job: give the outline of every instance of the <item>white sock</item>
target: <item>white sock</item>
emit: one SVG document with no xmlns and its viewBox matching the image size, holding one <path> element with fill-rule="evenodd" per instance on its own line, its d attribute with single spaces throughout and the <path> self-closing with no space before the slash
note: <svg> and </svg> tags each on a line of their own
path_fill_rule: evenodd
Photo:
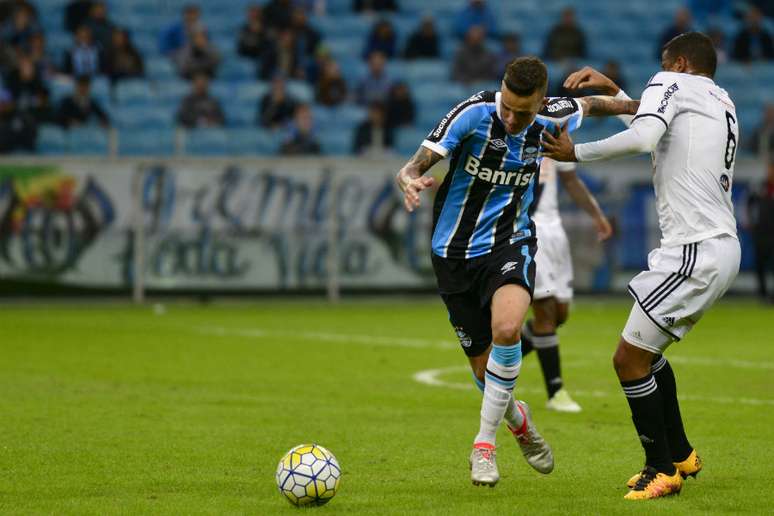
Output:
<svg viewBox="0 0 774 516">
<path fill-rule="evenodd" d="M 511 430 L 518 430 L 522 428 L 525 420 L 524 415 L 521 410 L 518 409 L 513 394 L 511 394 L 504 417 L 505 421 Z M 485 383 L 473 375 L 474 381 L 477 387 L 483 395 L 485 388 Z"/>
<path fill-rule="evenodd" d="M 513 404 L 512 392 L 520 370 L 521 362 L 521 346 L 518 342 L 515 346 L 506 346 L 494 344 L 488 360 L 485 376 L 485 385 L 480 416 L 480 429 L 473 443 L 487 443 L 495 446 L 497 428 L 502 422 L 509 406 Z"/>
</svg>

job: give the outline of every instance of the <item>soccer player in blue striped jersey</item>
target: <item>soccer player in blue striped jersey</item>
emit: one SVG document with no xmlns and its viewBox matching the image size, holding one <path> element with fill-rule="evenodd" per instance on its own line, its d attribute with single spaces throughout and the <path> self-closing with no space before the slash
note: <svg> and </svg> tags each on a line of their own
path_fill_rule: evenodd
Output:
<svg viewBox="0 0 774 516">
<path fill-rule="evenodd" d="M 410 211 L 419 205 L 421 191 L 433 185 L 434 179 L 422 175 L 441 159 L 451 156 L 450 168 L 436 195 L 432 242 L 432 261 L 440 293 L 483 396 L 479 428 L 470 458 L 472 483 L 493 486 L 499 479 L 495 456 L 495 436 L 497 428 L 505 420 L 528 463 L 542 474 L 553 470 L 553 454 L 532 423 L 527 405 L 514 399 L 513 391 L 521 363 L 520 332 L 533 293 L 537 243 L 535 228 L 530 216 L 536 194 L 540 161 L 541 136 L 544 130 L 558 133 L 561 127 L 573 131 L 579 127 L 584 116 L 608 116 L 635 113 L 639 102 L 608 97 L 546 98 L 547 71 L 543 62 L 533 56 L 514 59 L 506 68 L 500 91 L 482 91 L 461 102 L 444 117 L 422 143 L 417 152 L 398 173 L 397 181 L 404 194 L 405 207 Z"/>
</svg>

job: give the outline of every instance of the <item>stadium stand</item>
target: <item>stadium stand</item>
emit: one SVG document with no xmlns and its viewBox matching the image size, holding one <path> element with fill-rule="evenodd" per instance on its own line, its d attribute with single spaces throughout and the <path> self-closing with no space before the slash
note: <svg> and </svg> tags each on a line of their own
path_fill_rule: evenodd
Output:
<svg viewBox="0 0 774 516">
<path fill-rule="evenodd" d="M 309 12 L 309 24 L 321 35 L 321 43 L 311 56 L 302 50 L 293 55 L 297 76 L 288 78 L 287 92 L 296 102 L 312 104 L 316 128 L 334 126 L 335 130 L 318 131 L 324 154 L 350 154 L 353 128 L 365 118 L 365 110 L 355 104 L 355 88 L 367 71 L 362 53 L 375 22 L 389 20 L 397 36 L 397 57 L 388 61 L 388 77 L 407 83 L 417 108 L 415 125 L 396 129 L 396 153 L 411 154 L 425 132 L 456 102 L 480 88 L 497 88 L 497 81 L 464 86 L 451 82 L 451 63 L 460 42 L 455 30 L 457 15 L 466 5 L 466 0 L 438 0 L 430 4 L 421 0 L 400 0 L 398 12 L 356 14 L 351 0 L 326 0 L 326 13 Z M 190 88 L 178 75 L 173 61 L 159 51 L 160 34 L 179 21 L 185 0 L 107 0 L 109 20 L 128 31 L 145 64 L 145 77 L 121 80 L 113 87 L 102 75 L 92 81 L 92 95 L 109 114 L 119 144 L 111 147 L 106 130 L 89 128 L 68 133 L 47 124 L 39 129 L 36 150 L 41 154 L 104 154 L 116 148 L 119 154 L 135 155 L 145 153 L 165 155 L 175 153 L 174 111 Z M 266 5 L 266 1 L 233 0 L 222 2 L 200 0 L 200 20 L 222 60 L 211 85 L 211 93 L 220 100 L 226 115 L 225 128 L 188 133 L 181 151 L 201 155 L 274 155 L 287 132 L 282 128 L 270 133 L 256 125 L 256 109 L 270 84 L 256 79 L 261 60 L 284 50 L 269 42 L 257 60 L 237 55 L 237 38 L 251 4 Z M 684 3 L 678 0 L 648 1 L 586 0 L 576 11 L 577 22 L 587 36 L 588 58 L 572 64 L 549 62 L 553 88 L 570 67 L 590 64 L 601 67 L 609 58 L 618 61 L 632 96 L 638 96 L 647 79 L 660 68 L 655 53 L 659 38 Z M 764 105 L 774 101 L 774 61 L 732 62 L 721 63 L 716 80 L 736 99 L 742 130 L 758 126 Z M 561 16 L 562 2 L 488 0 L 488 6 L 496 15 L 499 30 L 518 34 L 524 54 L 543 54 L 546 36 Z M 64 27 L 68 0 L 35 0 L 30 3 L 37 14 L 37 24 L 45 35 L 47 58 L 58 66 L 62 62 L 64 52 L 73 46 L 73 35 Z M 335 59 L 350 88 L 347 102 L 335 108 L 315 107 L 315 81 L 324 59 Z M 440 38 L 441 59 L 402 60 L 406 42 L 426 15 L 431 15 Z M 744 25 L 744 15 L 731 11 L 710 17 L 695 29 L 722 28 L 727 48 Z M 44 72 L 53 105 L 72 91 L 72 81 L 50 67 Z M 578 136 L 582 140 L 605 136 L 618 128 L 615 122 L 587 123 Z M 5 32 L 4 50 L 27 52 L 22 45 L 13 46 Z M 486 43 L 496 53 L 501 44 L 490 35 Z M 773 20 L 765 19 L 764 25 L 772 32 Z M 7 67 L 3 69 L 5 77 L 12 71 Z"/>
</svg>

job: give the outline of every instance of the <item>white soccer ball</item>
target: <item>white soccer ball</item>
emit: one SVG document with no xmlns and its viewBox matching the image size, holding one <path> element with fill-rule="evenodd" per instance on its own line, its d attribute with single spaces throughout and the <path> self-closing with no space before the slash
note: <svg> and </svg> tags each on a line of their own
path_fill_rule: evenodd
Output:
<svg viewBox="0 0 774 516">
<path fill-rule="evenodd" d="M 322 505 L 328 502 L 336 493 L 339 487 L 341 472 L 338 462 L 332 453 L 323 447 L 316 444 L 302 444 L 291 449 L 279 462 L 276 473 L 276 483 L 281 494 L 292 504 L 298 506 Z"/>
</svg>

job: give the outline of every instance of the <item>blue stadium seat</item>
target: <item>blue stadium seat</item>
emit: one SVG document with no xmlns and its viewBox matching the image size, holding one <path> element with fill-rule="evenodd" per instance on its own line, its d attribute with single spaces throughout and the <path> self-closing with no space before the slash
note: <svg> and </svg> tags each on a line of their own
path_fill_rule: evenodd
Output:
<svg viewBox="0 0 774 516">
<path fill-rule="evenodd" d="M 121 106 L 114 108 L 111 117 L 113 124 L 120 129 L 165 129 L 171 131 L 174 126 L 174 115 L 176 108 L 169 107 L 165 109 L 157 106 L 147 107 L 130 106 Z"/>
<path fill-rule="evenodd" d="M 169 58 L 165 57 L 151 57 L 146 59 L 145 64 L 146 74 L 148 79 L 156 81 L 167 81 L 178 77 L 177 71 L 175 69 Z"/>
<path fill-rule="evenodd" d="M 333 156 L 348 155 L 352 153 L 353 137 L 353 130 L 338 129 L 334 131 L 330 130 L 319 130 L 317 135 L 321 145 L 324 154 Z"/>
<path fill-rule="evenodd" d="M 70 153 L 78 155 L 108 155 L 108 131 L 98 126 L 73 127 L 67 131 L 67 140 Z"/>
<path fill-rule="evenodd" d="M 170 130 L 155 130 L 138 129 L 134 130 L 123 130 L 119 132 L 119 154 L 126 156 L 168 156 L 173 155 L 175 151 L 174 136 L 174 131 Z"/>
<path fill-rule="evenodd" d="M 256 81 L 255 82 L 241 83 L 236 86 L 235 98 L 241 101 L 252 102 L 257 102 L 269 91 L 270 87 L 268 83 Z"/>
<path fill-rule="evenodd" d="M 160 81 L 155 84 L 155 89 L 156 97 L 163 105 L 172 106 L 176 109 L 182 99 L 191 91 L 191 84 L 181 79 L 174 78 L 166 81 Z"/>
<path fill-rule="evenodd" d="M 287 81 L 287 89 L 288 95 L 298 100 L 299 102 L 308 103 L 312 102 L 314 98 L 314 91 L 308 83 L 301 81 Z"/>
<path fill-rule="evenodd" d="M 244 82 L 254 80 L 256 76 L 256 64 L 252 61 L 246 59 L 236 58 L 224 60 L 218 70 L 218 77 L 227 81 Z"/>
<path fill-rule="evenodd" d="M 401 155 L 410 156 L 414 154 L 419 146 L 426 137 L 429 131 L 413 128 L 402 128 L 396 132 L 395 145 L 396 152 Z"/>
<path fill-rule="evenodd" d="M 37 153 L 44 155 L 59 155 L 66 154 L 68 149 L 68 145 L 65 133 L 60 127 L 52 125 L 44 125 L 39 128 L 36 147 Z"/>
<path fill-rule="evenodd" d="M 115 95 L 116 101 L 120 104 L 129 104 L 150 103 L 156 100 L 156 96 L 147 81 L 142 79 L 128 79 L 118 83 L 115 90 Z"/>
<path fill-rule="evenodd" d="M 207 156 L 223 156 L 229 154 L 229 139 L 227 131 L 221 128 L 201 128 L 186 131 L 185 146 L 185 152 L 190 155 Z"/>
<path fill-rule="evenodd" d="M 258 101 L 246 101 L 235 98 L 221 104 L 222 105 L 228 125 L 232 127 L 239 127 L 254 126 L 256 119 L 256 114 L 258 107 Z"/>
<path fill-rule="evenodd" d="M 250 129 L 233 129 L 229 131 L 229 152 L 234 155 L 239 156 L 267 156 L 276 155 L 280 146 L 281 135 L 277 132 L 273 132 L 262 128 L 252 128 Z"/>
<path fill-rule="evenodd" d="M 448 79 L 450 75 L 450 64 L 442 59 L 424 59 L 406 62 L 403 67 L 402 74 L 404 79 L 411 82 L 422 81 L 427 81 L 440 82 Z"/>
</svg>

